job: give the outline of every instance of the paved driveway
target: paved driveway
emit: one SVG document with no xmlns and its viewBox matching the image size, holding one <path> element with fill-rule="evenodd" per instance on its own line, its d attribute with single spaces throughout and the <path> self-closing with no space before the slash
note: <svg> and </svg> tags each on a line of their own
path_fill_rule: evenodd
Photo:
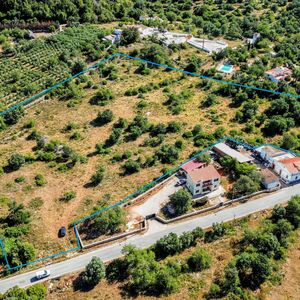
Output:
<svg viewBox="0 0 300 300">
<path fill-rule="evenodd" d="M 132 207 L 131 212 L 132 210 L 132 213 L 144 216 L 150 215 L 158 212 L 160 209 L 163 203 L 168 201 L 170 195 L 171 195 L 183 187 L 176 187 L 175 185 L 178 181 L 178 179 L 175 175 L 173 178 L 168 181 L 164 187 L 148 198 L 145 202 L 140 205 Z"/>
</svg>

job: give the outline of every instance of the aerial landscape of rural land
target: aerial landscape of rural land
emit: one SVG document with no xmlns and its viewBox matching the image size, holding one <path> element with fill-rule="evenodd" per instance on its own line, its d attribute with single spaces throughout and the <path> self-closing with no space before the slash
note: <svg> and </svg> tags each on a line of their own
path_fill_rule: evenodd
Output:
<svg viewBox="0 0 300 300">
<path fill-rule="evenodd" d="M 152 0 L 1 0 L 0 5 L 0 300 L 136 299 L 140 300 L 161 299 L 298 300 L 300 296 L 300 0 Z"/>
</svg>

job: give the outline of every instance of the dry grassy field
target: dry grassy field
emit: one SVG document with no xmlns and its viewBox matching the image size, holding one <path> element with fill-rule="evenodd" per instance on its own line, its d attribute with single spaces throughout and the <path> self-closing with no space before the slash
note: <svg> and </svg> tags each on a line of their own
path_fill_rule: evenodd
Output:
<svg viewBox="0 0 300 300">
<path fill-rule="evenodd" d="M 18 170 L 2 176 L 0 182 L 0 198 L 8 198 L 24 204 L 32 213 L 31 234 L 28 238 L 38 251 L 38 258 L 47 255 L 70 248 L 75 239 L 72 233 L 65 239 L 59 239 L 56 234 L 61 226 L 67 226 L 82 217 L 89 215 L 98 200 L 103 199 L 104 195 L 110 194 L 108 204 L 117 202 L 160 175 L 164 165 L 158 162 L 154 166 L 142 169 L 137 173 L 127 176 L 121 174 L 121 166 L 124 162 L 112 162 L 112 157 L 116 154 L 121 154 L 126 150 L 131 150 L 133 159 L 144 159 L 149 156 L 153 156 L 157 148 L 142 145 L 149 134 L 144 134 L 135 141 L 127 142 L 120 142 L 113 146 L 109 154 L 101 155 L 95 154 L 95 144 L 104 142 L 110 134 L 112 129 L 112 124 L 120 118 L 124 118 L 130 122 L 138 113 L 147 117 L 151 124 L 166 123 L 176 120 L 182 124 L 181 132 L 166 135 L 163 144 L 173 144 L 179 140 L 183 141 L 183 149 L 180 153 L 180 158 L 173 164 L 174 166 L 187 159 L 193 151 L 201 151 L 204 147 L 195 147 L 192 139 L 185 139 L 181 137 L 184 132 L 192 130 L 195 125 L 200 124 L 205 133 L 212 133 L 220 126 L 224 127 L 226 135 L 230 135 L 230 130 L 236 130 L 242 135 L 242 125 L 237 123 L 233 120 L 236 110 L 230 106 L 230 100 L 222 97 L 217 97 L 217 103 L 211 107 L 205 109 L 200 105 L 208 92 L 199 87 L 199 78 L 183 77 L 175 72 L 170 72 L 160 69 L 152 69 L 149 75 L 135 74 L 139 64 L 133 61 L 124 59 L 119 59 L 107 64 L 116 68 L 118 76 L 115 80 L 107 80 L 99 77 L 99 72 L 95 71 L 88 75 L 96 88 L 85 88 L 72 107 L 68 104 L 74 100 L 62 101 L 55 99 L 45 100 L 30 107 L 20 123 L 0 133 L 0 147 L 1 151 L 0 164 L 5 166 L 11 154 L 15 152 L 32 155 L 36 142 L 26 139 L 33 129 L 23 129 L 24 124 L 31 120 L 36 122 L 35 129 L 50 140 L 57 140 L 69 146 L 79 154 L 87 157 L 87 163 L 77 164 L 70 170 L 63 172 L 58 170 L 58 166 L 42 162 L 27 164 Z M 183 105 L 183 111 L 177 115 L 172 115 L 165 104 L 168 92 L 177 94 L 183 91 L 188 91 L 192 95 Z M 112 90 L 115 95 L 114 100 L 104 107 L 90 104 L 89 101 L 95 94 L 105 80 L 106 87 Z M 135 96 L 124 96 L 125 91 L 131 88 L 135 88 L 149 84 L 157 84 L 167 79 L 173 79 L 165 91 L 163 87 Z M 96 117 L 98 112 L 107 109 L 112 109 L 114 116 L 114 121 L 104 126 L 95 126 L 91 123 Z M 99 165 L 104 166 L 106 171 L 103 182 L 98 187 L 86 187 L 91 177 Z M 62 194 L 69 191 L 76 191 L 76 197 L 67 203 L 58 200 Z M 185 57 L 197 51 L 189 48 L 175 53 L 173 58 Z M 46 180 L 46 185 L 39 187 L 35 185 L 34 178 L 38 174 L 42 174 Z M 76 129 L 65 133 L 64 128 L 70 122 L 76 123 Z M 36 198 L 42 198 L 42 205 L 37 208 L 33 203 Z M 70 139 L 74 131 L 81 136 L 78 140 Z M 15 179 L 21 176 L 26 179 L 21 183 L 16 183 Z M 268 104 L 262 101 L 260 109 L 265 108 Z M 254 138 L 256 133 L 246 135 Z M 167 165 L 168 169 L 173 166 Z M 211 90 L 217 86 L 213 85 Z"/>
</svg>

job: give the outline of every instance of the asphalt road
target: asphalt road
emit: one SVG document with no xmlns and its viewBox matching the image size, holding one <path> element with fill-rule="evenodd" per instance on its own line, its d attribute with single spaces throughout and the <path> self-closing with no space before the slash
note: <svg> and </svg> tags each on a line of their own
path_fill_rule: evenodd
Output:
<svg viewBox="0 0 300 300">
<path fill-rule="evenodd" d="M 82 270 L 86 266 L 93 256 L 98 256 L 104 261 L 108 261 L 116 258 L 122 256 L 122 249 L 125 245 L 130 244 L 134 245 L 140 248 L 144 248 L 148 247 L 161 237 L 171 232 L 179 234 L 193 229 L 198 226 L 205 228 L 211 227 L 213 223 L 221 222 L 225 222 L 246 216 L 259 211 L 271 208 L 277 204 L 285 203 L 294 195 L 300 194 L 300 184 L 298 184 L 281 190 L 263 197 L 259 199 L 247 202 L 234 207 L 230 207 L 208 215 L 191 219 L 180 223 L 176 223 L 165 225 L 161 224 L 154 220 L 149 221 L 149 230 L 144 234 L 130 237 L 125 242 L 117 243 L 79 255 L 76 257 L 57 263 L 51 264 L 45 267 L 51 272 L 51 276 L 44 280 L 51 278 L 56 278 L 66 274 Z M 0 292 L 3 293 L 10 288 L 16 285 L 22 287 L 26 287 L 36 283 L 34 278 L 36 270 L 8 278 L 0 281 Z M 46 269 L 44 267 L 38 270 Z"/>
</svg>

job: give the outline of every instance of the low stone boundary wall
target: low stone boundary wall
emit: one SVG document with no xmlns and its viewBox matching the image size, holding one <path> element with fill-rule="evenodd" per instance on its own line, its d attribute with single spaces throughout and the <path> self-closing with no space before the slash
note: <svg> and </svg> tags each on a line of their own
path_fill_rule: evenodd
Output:
<svg viewBox="0 0 300 300">
<path fill-rule="evenodd" d="M 170 219 L 166 219 L 162 217 L 157 214 L 155 214 L 155 219 L 160 222 L 164 224 L 167 224 L 182 220 L 191 217 L 210 211 L 223 207 L 225 207 L 237 202 L 242 202 L 252 197 L 260 194 L 273 192 L 280 189 L 281 188 L 274 188 L 276 189 L 265 190 L 259 191 L 252 194 L 248 195 L 238 198 L 224 202 L 218 204 L 201 210 L 196 211 L 183 215 Z"/>
<path fill-rule="evenodd" d="M 147 230 L 148 229 L 148 225 L 146 219 L 145 219 L 140 222 L 140 228 L 127 232 L 123 233 L 107 238 L 103 240 L 98 241 L 88 244 L 87 245 L 83 244 L 82 240 L 79 234 L 78 235 L 79 242 L 82 250 L 88 249 L 99 245 L 103 245 L 123 238 L 128 236 L 137 234 Z"/>
</svg>

